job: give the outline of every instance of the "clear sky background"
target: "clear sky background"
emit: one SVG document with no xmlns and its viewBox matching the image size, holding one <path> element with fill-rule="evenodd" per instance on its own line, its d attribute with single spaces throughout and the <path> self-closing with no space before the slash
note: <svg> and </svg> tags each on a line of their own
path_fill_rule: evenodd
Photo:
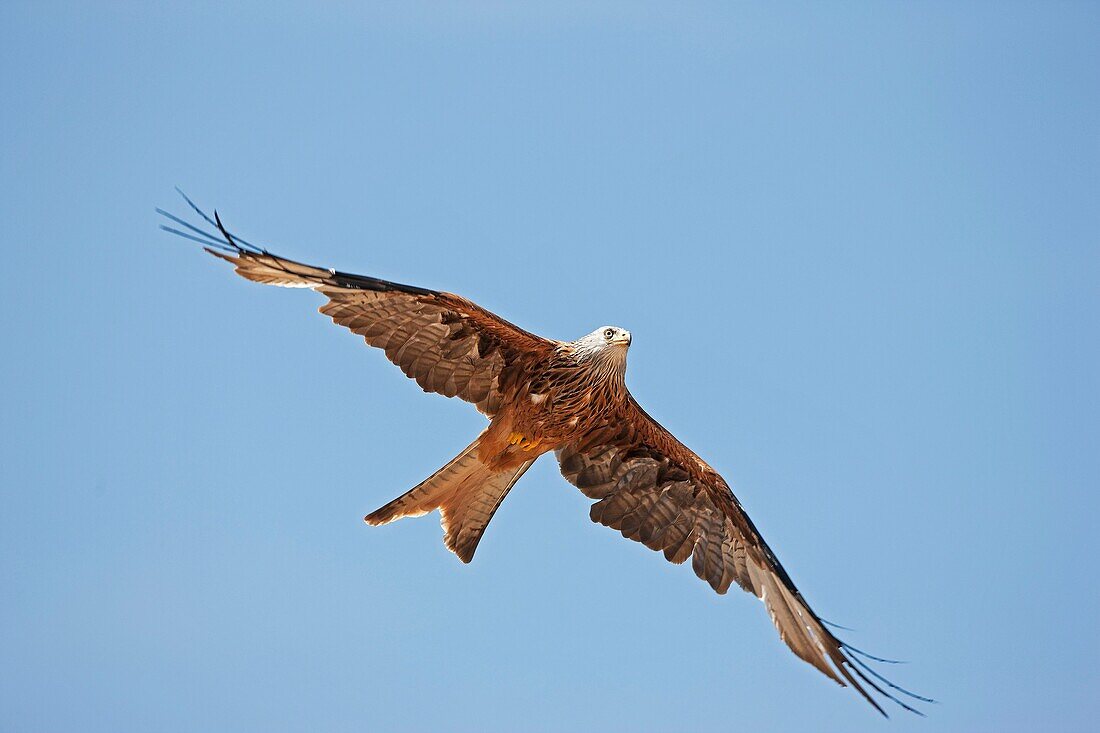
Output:
<svg viewBox="0 0 1100 733">
<path fill-rule="evenodd" d="M 1091 731 L 1100 710 L 1097 567 L 1100 251 L 1100 8 L 1094 3 L 879 3 L 800 6 L 638 3 L 407 3 L 102 5 L 5 2 L 0 7 L 0 217 L 4 346 L 0 367 L 0 731 L 224 731 Z M 819 614 L 849 626 L 856 646 L 911 662 L 890 672 L 898 681 L 941 700 L 924 721 L 900 713 L 889 723 L 786 651 L 757 600 L 735 590 L 719 598 L 690 572 L 588 520 L 588 503 L 544 457 L 503 504 L 470 567 L 446 552 L 436 516 L 369 529 L 360 518 L 444 464 L 484 426 L 470 405 L 423 394 L 380 355 L 315 313 L 317 295 L 250 285 L 188 243 L 157 231 L 156 205 L 183 211 L 177 183 L 247 237 L 302 260 L 460 292 L 533 331 L 568 340 L 609 322 L 634 332 L 627 383 L 650 412 L 724 474 Z"/>
</svg>

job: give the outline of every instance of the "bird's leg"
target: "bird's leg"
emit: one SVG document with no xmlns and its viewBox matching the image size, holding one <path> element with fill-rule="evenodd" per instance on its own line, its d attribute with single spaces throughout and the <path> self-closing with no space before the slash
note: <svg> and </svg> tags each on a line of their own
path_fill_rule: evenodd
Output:
<svg viewBox="0 0 1100 733">
<path fill-rule="evenodd" d="M 518 432 L 512 432 L 508 438 L 508 444 L 520 447 L 523 450 L 528 452 L 538 447 L 542 443 L 542 438 L 530 439 Z"/>
</svg>

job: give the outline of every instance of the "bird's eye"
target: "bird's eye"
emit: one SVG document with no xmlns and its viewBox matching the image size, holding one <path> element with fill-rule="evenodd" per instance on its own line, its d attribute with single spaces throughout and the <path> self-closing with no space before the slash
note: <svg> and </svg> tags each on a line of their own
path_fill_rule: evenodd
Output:
<svg viewBox="0 0 1100 733">
<path fill-rule="evenodd" d="M 613 338 L 614 334 L 614 330 L 609 328 L 604 331 L 604 334 L 605 338 L 609 340 Z"/>
</svg>

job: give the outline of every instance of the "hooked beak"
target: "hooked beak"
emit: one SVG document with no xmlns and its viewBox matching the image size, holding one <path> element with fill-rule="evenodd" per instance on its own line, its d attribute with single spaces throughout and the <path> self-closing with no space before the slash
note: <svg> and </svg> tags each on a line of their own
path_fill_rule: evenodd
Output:
<svg viewBox="0 0 1100 733">
<path fill-rule="evenodd" d="M 629 346 L 631 342 L 632 338 L 630 331 L 624 331 L 623 333 L 615 337 L 612 341 L 613 344 L 624 346 Z"/>
</svg>

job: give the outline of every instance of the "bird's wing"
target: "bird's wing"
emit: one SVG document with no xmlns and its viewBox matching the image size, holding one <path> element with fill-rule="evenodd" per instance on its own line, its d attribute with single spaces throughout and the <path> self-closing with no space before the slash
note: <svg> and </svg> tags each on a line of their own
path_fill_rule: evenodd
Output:
<svg viewBox="0 0 1100 733">
<path fill-rule="evenodd" d="M 500 382 L 503 371 L 528 359 L 547 356 L 557 343 L 530 333 L 458 295 L 315 267 L 279 257 L 234 235 L 225 228 L 216 212 L 211 219 L 185 196 L 188 204 L 214 231 L 195 226 L 161 209 L 157 211 L 174 223 L 160 228 L 204 245 L 208 252 L 233 264 L 238 274 L 252 281 L 271 285 L 314 289 L 329 299 L 319 310 L 337 323 L 364 337 L 368 344 L 383 349 L 387 357 L 426 391 L 463 398 L 491 417 L 498 410 L 501 401 Z"/>
<path fill-rule="evenodd" d="M 838 640 L 809 606 L 723 479 L 697 456 L 648 415 L 631 397 L 624 403 L 616 420 L 588 432 L 582 439 L 556 449 L 562 475 L 595 502 L 590 509 L 591 520 L 620 531 L 624 536 L 663 553 L 668 561 L 679 564 L 691 558 L 695 573 L 723 595 L 734 582 L 763 601 L 782 639 L 795 654 L 843 686 L 851 685 L 881 713 L 886 714 L 868 690 L 882 694 L 913 713 L 917 711 L 882 688 L 886 688 L 913 695 L 884 679 L 857 656 L 863 653 Z"/>
</svg>

